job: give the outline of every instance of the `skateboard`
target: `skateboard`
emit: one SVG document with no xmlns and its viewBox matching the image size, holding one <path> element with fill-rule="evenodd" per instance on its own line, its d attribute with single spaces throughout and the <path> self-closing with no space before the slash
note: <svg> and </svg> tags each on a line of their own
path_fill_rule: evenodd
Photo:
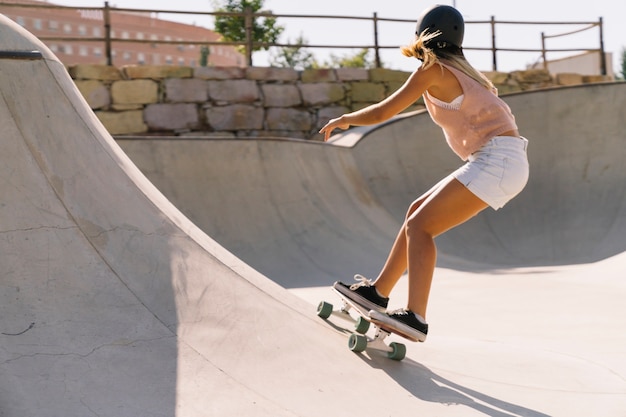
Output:
<svg viewBox="0 0 626 417">
<path fill-rule="evenodd" d="M 353 302 L 347 298 L 333 287 L 333 291 L 340 297 L 342 304 L 340 308 L 335 310 L 333 304 L 326 301 L 321 301 L 318 306 L 316 315 L 325 320 L 334 315 L 354 322 L 354 333 L 351 334 L 348 340 L 348 346 L 351 351 L 356 352 L 363 352 L 368 348 L 385 352 L 389 358 L 398 361 L 404 360 L 406 353 L 406 347 L 403 343 L 392 342 L 388 344 L 385 341 L 388 336 L 395 334 L 412 341 L 418 341 L 417 339 L 402 332 L 388 323 L 379 320 L 386 314 L 372 310 L 368 310 Z M 374 327 L 374 337 L 366 335 L 371 325 Z M 355 319 L 349 312 L 353 311 L 358 315 Z"/>
</svg>

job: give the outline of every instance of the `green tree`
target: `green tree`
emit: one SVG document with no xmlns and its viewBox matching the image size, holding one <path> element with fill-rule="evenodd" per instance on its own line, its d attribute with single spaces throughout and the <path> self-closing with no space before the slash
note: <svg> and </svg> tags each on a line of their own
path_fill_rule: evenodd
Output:
<svg viewBox="0 0 626 417">
<path fill-rule="evenodd" d="M 373 58 L 370 58 L 370 51 L 366 48 L 365 48 L 353 55 L 349 55 L 337 56 L 333 54 L 330 55 L 330 62 L 325 64 L 332 68 L 337 68 L 335 67 L 344 68 L 373 68 L 376 66 Z"/>
<path fill-rule="evenodd" d="M 224 40 L 234 42 L 246 42 L 246 28 L 244 16 L 218 16 L 215 16 L 215 31 L 221 34 Z M 269 43 L 276 43 L 278 38 L 285 28 L 278 25 L 275 17 L 255 17 L 252 22 L 252 37 L 254 42 Z M 242 13 L 249 8 L 254 13 L 267 13 L 271 14 L 271 11 L 262 10 L 263 6 L 263 0 L 214 0 L 214 8 L 216 12 Z M 269 49 L 267 46 L 254 47 L 254 51 Z M 241 52 L 245 52 L 245 47 L 242 46 L 237 49 Z"/>
<path fill-rule="evenodd" d="M 308 42 L 301 33 L 300 35 L 293 44 L 293 46 L 280 48 L 277 53 L 270 55 L 270 64 L 273 66 L 291 68 L 298 70 L 308 69 L 317 67 L 317 63 L 313 54 L 305 48 Z M 292 44 L 288 39 L 287 43 Z"/>
</svg>

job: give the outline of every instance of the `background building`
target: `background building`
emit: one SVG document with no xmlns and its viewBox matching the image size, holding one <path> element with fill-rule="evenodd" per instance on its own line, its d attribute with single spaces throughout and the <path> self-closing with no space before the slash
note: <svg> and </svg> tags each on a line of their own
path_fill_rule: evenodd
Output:
<svg viewBox="0 0 626 417">
<path fill-rule="evenodd" d="M 137 13 L 119 12 L 112 9 L 110 14 L 111 22 L 111 37 L 135 42 L 112 42 L 112 64 L 118 66 L 130 64 L 200 66 L 203 42 L 217 42 L 221 35 L 206 28 L 159 19 L 155 13 Z M 57 8 L 16 7 L 0 3 L 0 12 L 16 22 L 42 40 L 64 64 L 106 64 L 105 29 L 102 10 Z M 204 45 L 208 50 L 208 64 L 219 66 L 245 66 L 245 57 L 232 46 L 224 45 Z M 13 3 L 49 6 L 53 3 L 30 0 L 12 0 L 5 3 Z M 160 44 L 156 41 L 181 42 L 180 44 Z M 187 44 L 187 42 L 197 42 L 197 44 Z M 51 41 L 44 38 L 56 38 Z"/>
</svg>

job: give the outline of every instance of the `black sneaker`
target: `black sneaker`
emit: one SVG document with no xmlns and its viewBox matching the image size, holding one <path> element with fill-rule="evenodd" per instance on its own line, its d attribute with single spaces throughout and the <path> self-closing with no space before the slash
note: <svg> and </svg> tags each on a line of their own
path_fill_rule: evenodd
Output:
<svg viewBox="0 0 626 417">
<path fill-rule="evenodd" d="M 367 310 L 373 310 L 381 312 L 385 312 L 390 298 L 383 297 L 379 294 L 374 285 L 366 278 L 357 274 L 354 279 L 361 281 L 350 286 L 341 282 L 336 282 L 332 287 L 355 303 Z"/>
<path fill-rule="evenodd" d="M 405 309 L 400 309 L 387 313 L 387 316 L 394 321 L 393 325 L 398 328 L 403 332 L 413 336 L 421 342 L 425 342 L 428 331 L 428 324 L 420 321 L 412 311 Z"/>
</svg>

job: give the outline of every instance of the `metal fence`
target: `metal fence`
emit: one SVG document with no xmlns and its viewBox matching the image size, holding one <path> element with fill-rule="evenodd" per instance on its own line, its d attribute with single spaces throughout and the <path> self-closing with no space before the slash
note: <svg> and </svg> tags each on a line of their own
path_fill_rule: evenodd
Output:
<svg viewBox="0 0 626 417">
<path fill-rule="evenodd" d="M 322 15 L 310 15 L 254 13 L 249 9 L 242 13 L 145 9 L 136 9 L 111 7 L 106 0 L 103 7 L 74 7 L 45 4 L 20 4 L 0 1 L 0 5 L 9 7 L 93 11 L 103 14 L 104 37 L 39 37 L 43 41 L 67 41 L 104 42 L 107 65 L 113 65 L 112 42 L 182 45 L 218 45 L 241 46 L 245 49 L 246 62 L 248 66 L 253 66 L 252 53 L 259 48 L 278 47 L 278 48 L 299 47 L 322 49 L 340 49 L 353 48 L 373 50 L 376 67 L 381 67 L 380 51 L 384 49 L 399 48 L 400 45 L 381 45 L 379 41 L 382 22 L 401 23 L 414 23 L 416 19 L 399 19 L 378 17 L 377 12 L 371 17 Z M 464 46 L 464 50 L 483 51 L 490 51 L 492 58 L 492 70 L 498 71 L 498 52 L 539 52 L 543 58 L 544 68 L 547 64 L 547 54 L 551 52 L 597 52 L 600 56 L 601 75 L 606 75 L 607 71 L 603 37 L 603 21 L 601 17 L 596 21 L 561 22 L 547 21 L 499 21 L 493 16 L 488 20 L 465 21 L 466 25 L 489 25 L 491 32 L 491 47 L 478 47 Z M 246 39 L 242 41 L 184 41 L 148 40 L 113 38 L 112 34 L 111 12 L 200 15 L 205 16 L 219 16 L 244 17 L 246 33 Z M 253 38 L 252 31 L 254 19 L 269 17 L 281 19 L 330 19 L 371 21 L 373 33 L 373 44 L 348 45 L 336 44 L 314 44 L 298 45 L 286 43 L 266 43 L 256 42 Z M 550 36 L 541 33 L 542 48 L 538 49 L 526 48 L 510 48 L 497 46 L 496 37 L 496 25 L 567 25 L 586 26 L 581 29 Z M 550 49 L 546 47 L 546 39 L 571 35 L 598 27 L 599 37 L 599 48 L 578 48 Z"/>
</svg>

